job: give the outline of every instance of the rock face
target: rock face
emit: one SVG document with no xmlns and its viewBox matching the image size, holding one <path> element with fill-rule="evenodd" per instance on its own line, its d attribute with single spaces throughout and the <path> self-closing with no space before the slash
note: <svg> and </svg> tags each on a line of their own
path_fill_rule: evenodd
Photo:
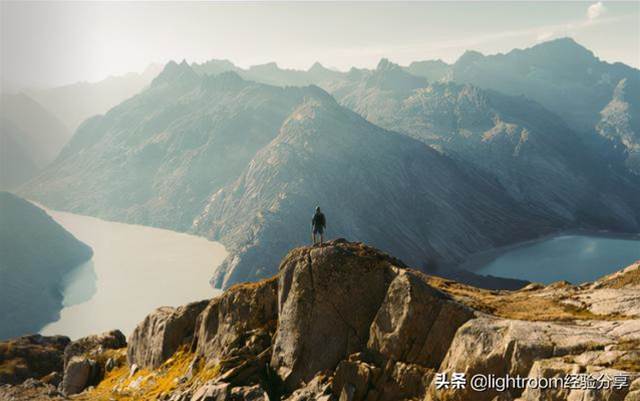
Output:
<svg viewBox="0 0 640 401">
<path fill-rule="evenodd" d="M 64 394 L 71 395 L 79 393 L 85 389 L 92 382 L 95 377 L 96 367 L 95 361 L 82 357 L 72 357 L 67 363 L 64 376 L 62 383 L 62 390 Z"/>
<path fill-rule="evenodd" d="M 170 307 L 162 307 L 146 317 L 135 329 L 129 339 L 129 346 L 127 350 L 128 363 L 151 369 L 159 367 L 162 363 L 175 353 L 180 346 L 191 342 L 194 333 L 195 321 L 198 316 L 206 306 L 209 301 L 200 301 L 176 308 Z"/>
<path fill-rule="evenodd" d="M 274 278 L 259 283 L 239 285 L 229 290 L 219 297 L 212 300 L 200 315 L 196 323 L 196 335 L 195 339 L 197 354 L 211 361 L 218 362 L 222 359 L 230 356 L 236 350 L 250 350 L 252 354 L 258 355 L 270 345 L 270 338 L 278 318 L 277 307 L 277 282 Z"/>
<path fill-rule="evenodd" d="M 383 303 L 379 309 L 370 329 L 368 347 L 377 351 L 389 360 L 402 361 L 435 369 L 439 367 L 458 328 L 473 316 L 473 312 L 468 308 L 456 302 L 451 301 L 448 296 L 428 285 L 418 272 L 404 271 L 393 280 L 388 289 Z"/>
<path fill-rule="evenodd" d="M 326 369 L 334 369 L 340 360 L 345 359 L 349 354 L 360 351 L 366 347 L 370 327 L 383 300 L 389 284 L 397 273 L 397 266 L 403 266 L 401 262 L 363 247 L 352 246 L 342 242 L 332 242 L 328 246 L 300 249 L 289 254 L 280 267 L 278 303 L 278 327 L 274 342 L 274 350 L 271 364 L 290 388 L 296 388 L 303 382 L 308 382 L 317 373 Z"/>
<path fill-rule="evenodd" d="M 75 340 L 67 346 L 64 352 L 65 367 L 74 356 L 87 355 L 94 355 L 109 349 L 119 349 L 127 346 L 127 342 L 123 333 L 117 329 L 97 335 L 92 335 Z"/>
<path fill-rule="evenodd" d="M 86 388 L 96 384 L 101 381 L 105 374 L 108 362 L 104 359 L 103 355 L 110 350 L 118 350 L 127 346 L 126 338 L 123 333 L 118 330 L 114 330 L 97 335 L 91 335 L 77 340 L 69 344 L 66 348 L 64 354 L 64 373 L 61 388 L 62 392 L 66 395 L 73 395 L 81 392 Z"/>
<path fill-rule="evenodd" d="M 572 355 L 577 355 L 592 349 L 602 349 L 606 346 L 619 343 L 624 340 L 633 341 L 640 339 L 640 322 L 631 320 L 619 322 L 599 322 L 568 324 L 529 322 L 481 317 L 468 322 L 459 329 L 440 368 L 439 372 L 450 375 L 454 372 L 464 373 L 469 379 L 476 374 L 493 374 L 497 377 L 504 377 L 508 374 L 513 377 L 518 376 L 526 377 L 531 374 L 533 364 L 537 361 Z M 474 401 L 491 400 L 498 395 L 498 391 L 492 389 L 482 392 L 474 391 L 470 388 L 464 389 L 444 389 L 436 390 L 433 384 L 429 393 L 429 400 L 466 400 L 473 396 Z M 514 398 L 520 395 L 520 391 L 512 390 L 511 394 Z"/>
</svg>

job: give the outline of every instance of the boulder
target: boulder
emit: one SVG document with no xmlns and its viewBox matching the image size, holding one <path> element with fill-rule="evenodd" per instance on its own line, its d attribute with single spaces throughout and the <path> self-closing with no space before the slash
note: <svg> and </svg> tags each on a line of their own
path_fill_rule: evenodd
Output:
<svg viewBox="0 0 640 401">
<path fill-rule="evenodd" d="M 268 397 L 264 390 L 258 385 L 250 386 L 235 387 L 231 389 L 229 397 L 229 401 L 269 401 Z"/>
<path fill-rule="evenodd" d="M 617 388 L 611 385 L 606 385 L 599 389 L 567 388 L 559 388 L 555 386 L 543 389 L 537 388 L 527 388 L 516 401 L 537 401 L 541 400 L 550 401 L 614 401 L 623 400 L 629 392 L 629 387 Z M 605 378 L 612 381 L 614 377 L 620 375 L 626 375 L 630 376 L 629 385 L 633 379 L 639 376 L 638 373 L 631 373 L 613 369 L 596 366 L 590 366 L 584 367 L 577 363 L 568 363 L 560 358 L 551 358 L 553 359 L 541 360 L 535 362 L 529 374 L 529 378 L 555 378 L 566 377 L 569 375 L 587 374 L 594 378 Z"/>
<path fill-rule="evenodd" d="M 350 358 L 351 359 L 341 361 L 336 368 L 332 384 L 332 390 L 334 395 L 340 400 L 363 401 L 372 389 L 380 375 L 380 369 L 372 364 Z"/>
<path fill-rule="evenodd" d="M 327 376 L 326 374 L 320 373 L 302 387 L 293 392 L 285 401 L 337 401 L 337 397 L 332 394 L 332 378 Z"/>
<path fill-rule="evenodd" d="M 136 364 L 140 367 L 152 369 L 159 367 L 162 363 L 172 356 L 181 345 L 189 344 L 192 340 L 195 328 L 195 323 L 198 316 L 207 305 L 209 301 L 200 301 L 177 307 L 160 307 L 146 317 L 134 330 L 129 339 L 129 345 L 127 351 L 127 359 L 130 364 Z"/>
<path fill-rule="evenodd" d="M 428 368 L 437 369 L 442 361 L 458 328 L 473 316 L 472 310 L 452 300 L 448 296 L 427 284 L 422 273 L 406 270 L 397 275 L 389 286 L 384 300 L 370 328 L 368 345 L 369 349 L 378 352 L 388 359 L 421 365 Z"/>
<path fill-rule="evenodd" d="M 211 382 L 213 383 L 208 383 L 196 390 L 192 397 L 190 401 L 229 401 L 230 389 L 230 385 L 227 383 L 215 383 Z"/>
<path fill-rule="evenodd" d="M 535 361 L 568 355 L 577 355 L 593 349 L 604 349 L 607 345 L 616 344 L 623 339 L 630 340 L 637 339 L 640 335 L 640 321 L 626 320 L 614 322 L 604 321 L 586 321 L 569 323 L 522 321 L 483 316 L 469 321 L 458 329 L 439 371 L 450 376 L 453 372 L 464 373 L 468 380 L 477 373 L 492 374 L 496 377 L 515 376 L 527 376 Z M 427 401 L 463 401 L 471 399 L 475 401 L 489 401 L 499 394 L 494 389 L 476 393 L 468 386 L 464 389 L 444 389 L 436 390 L 433 382 L 428 390 Z M 515 399 L 522 391 L 511 391 Z"/>
<path fill-rule="evenodd" d="M 119 330 L 113 330 L 97 335 L 91 335 L 72 342 L 65 348 L 64 355 L 64 363 L 66 367 L 70 360 L 75 356 L 87 355 L 87 356 L 99 354 L 108 349 L 119 349 L 127 346 L 126 336 Z"/>
<path fill-rule="evenodd" d="M 62 390 L 65 395 L 71 395 L 79 393 L 92 384 L 94 378 L 96 366 L 94 361 L 84 357 L 74 356 L 67 363 L 64 376 L 62 383 Z"/>
<path fill-rule="evenodd" d="M 352 355 L 346 360 L 341 361 L 335 371 L 332 382 L 332 393 L 336 398 L 357 401 L 373 400 L 378 401 L 392 401 L 408 399 L 422 399 L 434 375 L 434 370 L 418 365 L 388 360 L 383 367 L 379 367 L 371 360 L 364 361 L 364 354 L 358 353 Z"/>
<path fill-rule="evenodd" d="M 195 340 L 197 355 L 203 357 L 208 364 L 217 364 L 226 359 L 251 359 L 260 354 L 271 345 L 271 335 L 274 331 L 277 318 L 277 280 L 274 278 L 260 282 L 236 285 L 208 303 L 198 318 L 196 323 Z M 230 368 L 238 363 L 230 363 Z"/>
<path fill-rule="evenodd" d="M 317 373 L 326 369 L 332 370 L 350 354 L 366 348 L 370 327 L 383 300 L 389 285 L 397 273 L 397 267 L 405 267 L 401 262 L 373 248 L 357 243 L 349 243 L 343 240 L 335 240 L 320 246 L 300 248 L 290 252 L 281 265 L 278 281 L 278 324 L 271 363 L 290 391 L 311 380 Z"/>
</svg>

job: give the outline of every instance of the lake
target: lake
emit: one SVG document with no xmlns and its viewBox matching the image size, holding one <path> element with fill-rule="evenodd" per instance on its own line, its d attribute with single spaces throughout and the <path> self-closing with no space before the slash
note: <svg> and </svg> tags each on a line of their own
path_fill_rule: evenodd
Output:
<svg viewBox="0 0 640 401">
<path fill-rule="evenodd" d="M 95 334 L 114 329 L 121 329 L 127 336 L 144 317 L 160 306 L 178 306 L 194 301 L 211 298 L 221 293 L 210 286 L 209 281 L 215 269 L 228 254 L 221 244 L 199 237 L 156 228 L 107 221 L 96 218 L 69 213 L 46 210 L 54 219 L 77 238 L 93 248 L 94 254 L 92 259 L 76 269 L 64 278 L 65 287 L 63 305 L 59 320 L 44 327 L 40 333 L 48 335 L 63 334 L 73 339 L 90 334 Z"/>
<path fill-rule="evenodd" d="M 566 280 L 574 284 L 595 280 L 602 276 L 621 269 L 640 259 L 640 237 L 618 238 L 602 236 L 578 235 L 559 235 L 538 241 L 512 247 L 479 269 L 473 269 L 477 274 L 489 275 L 527 280 L 533 282 L 549 283 L 562 280 Z"/>
</svg>

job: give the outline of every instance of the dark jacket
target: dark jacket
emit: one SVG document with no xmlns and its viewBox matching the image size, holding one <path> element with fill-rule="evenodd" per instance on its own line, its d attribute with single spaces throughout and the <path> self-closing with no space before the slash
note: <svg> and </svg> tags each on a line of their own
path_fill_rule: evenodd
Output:
<svg viewBox="0 0 640 401">
<path fill-rule="evenodd" d="M 312 220 L 312 227 L 317 228 L 323 228 L 326 226 L 326 222 L 324 214 L 321 212 L 316 212 L 313 217 Z"/>
</svg>

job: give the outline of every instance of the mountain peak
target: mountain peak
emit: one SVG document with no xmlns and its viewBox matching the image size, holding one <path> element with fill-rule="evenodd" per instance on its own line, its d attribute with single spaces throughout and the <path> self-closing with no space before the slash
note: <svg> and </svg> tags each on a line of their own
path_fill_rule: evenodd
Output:
<svg viewBox="0 0 640 401">
<path fill-rule="evenodd" d="M 394 69 L 399 68 L 399 65 L 392 62 L 388 59 L 386 58 L 382 58 L 379 62 L 376 68 L 378 70 L 390 70 Z"/>
<path fill-rule="evenodd" d="M 463 55 L 456 61 L 455 65 L 467 65 L 472 64 L 481 59 L 485 57 L 484 56 L 483 54 L 477 51 L 473 50 L 468 50 L 463 53 Z"/>
<path fill-rule="evenodd" d="M 324 67 L 321 63 L 317 62 L 316 62 L 309 68 L 308 72 L 322 72 L 329 71 L 328 69 Z"/>
<path fill-rule="evenodd" d="M 530 56 L 544 58 L 552 58 L 557 61 L 562 61 L 573 65 L 579 63 L 588 63 L 596 59 L 595 54 L 577 42 L 572 38 L 568 37 L 564 37 L 537 44 L 527 49 L 519 50 L 513 50 L 508 54 L 529 54 Z"/>
<path fill-rule="evenodd" d="M 172 60 L 166 64 L 161 73 L 152 81 L 152 85 L 156 85 L 162 83 L 178 83 L 185 84 L 194 82 L 198 80 L 199 76 L 187 62 L 184 58 L 180 64 Z"/>
<path fill-rule="evenodd" d="M 367 86 L 370 87 L 374 86 L 385 90 L 400 91 L 417 89 L 417 88 L 426 86 L 427 82 L 425 78 L 412 75 L 397 64 L 390 62 L 387 58 L 381 59 L 376 68 L 367 79 Z"/>
</svg>

